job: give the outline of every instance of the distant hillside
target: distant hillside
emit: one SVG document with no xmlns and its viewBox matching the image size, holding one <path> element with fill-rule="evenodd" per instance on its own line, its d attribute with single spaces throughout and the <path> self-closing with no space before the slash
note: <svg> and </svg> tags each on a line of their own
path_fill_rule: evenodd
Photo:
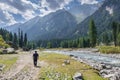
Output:
<svg viewBox="0 0 120 80">
<path fill-rule="evenodd" d="M 111 26 L 110 26 L 112 22 L 113 21 L 120 22 L 120 0 L 105 0 L 102 6 L 92 15 L 87 18 L 83 21 L 77 25 L 77 29 L 75 30 L 74 35 L 81 36 L 87 35 L 88 31 L 89 20 L 90 21 L 92 19 L 94 19 L 98 32 L 98 34 L 100 34 L 105 31 L 111 30 Z"/>
<path fill-rule="evenodd" d="M 17 32 L 18 31 L 17 29 L 19 28 L 28 34 L 29 41 L 30 40 L 41 40 L 56 39 L 62 39 L 69 38 L 73 32 L 74 31 L 75 31 L 77 23 L 77 22 L 74 16 L 70 14 L 70 13 L 63 9 L 64 10 L 59 10 L 43 17 L 40 17 L 38 16 L 28 21 L 27 22 L 20 25 L 16 26 L 15 27 L 11 26 L 8 28 L 7 26 L 7 29 L 13 32 Z"/>
</svg>

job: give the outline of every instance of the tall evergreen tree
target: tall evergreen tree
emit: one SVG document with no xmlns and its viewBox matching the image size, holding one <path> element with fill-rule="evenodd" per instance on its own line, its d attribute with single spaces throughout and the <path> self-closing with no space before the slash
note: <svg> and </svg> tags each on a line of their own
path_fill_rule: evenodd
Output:
<svg viewBox="0 0 120 80">
<path fill-rule="evenodd" d="M 21 42 L 21 38 L 20 27 L 18 30 L 18 36 L 19 46 L 20 48 Z"/>
<path fill-rule="evenodd" d="M 107 32 L 104 32 L 102 36 L 102 42 L 106 45 L 110 44 L 109 43 L 109 38 Z"/>
<path fill-rule="evenodd" d="M 119 32 L 117 39 L 118 44 L 120 47 L 120 34 Z"/>
<path fill-rule="evenodd" d="M 118 23 L 114 22 L 112 24 L 112 29 L 113 35 L 114 45 L 117 46 L 117 24 Z"/>
<path fill-rule="evenodd" d="M 18 38 L 16 33 L 14 33 L 13 44 L 12 48 L 13 46 L 13 48 L 18 49 Z"/>
<path fill-rule="evenodd" d="M 18 34 L 14 33 L 14 37 L 13 42 L 15 45 L 18 45 L 18 40 L 17 35 Z"/>
<path fill-rule="evenodd" d="M 94 21 L 95 20 L 90 20 L 89 27 L 89 32 L 90 44 L 91 47 L 95 47 L 96 46 L 97 38 L 97 34 L 96 27 Z"/>
<path fill-rule="evenodd" d="M 24 37 L 24 46 L 27 46 L 27 34 L 25 32 Z"/>
<path fill-rule="evenodd" d="M 47 43 L 47 48 L 52 48 L 52 43 L 50 42 Z"/>
<path fill-rule="evenodd" d="M 10 31 L 9 36 L 9 41 L 13 41 L 13 35 Z"/>
<path fill-rule="evenodd" d="M 23 45 L 23 31 L 21 31 L 20 35 L 20 39 L 19 44 L 22 49 Z"/>
<path fill-rule="evenodd" d="M 65 42 L 63 40 L 60 44 L 60 47 L 65 48 Z"/>
</svg>

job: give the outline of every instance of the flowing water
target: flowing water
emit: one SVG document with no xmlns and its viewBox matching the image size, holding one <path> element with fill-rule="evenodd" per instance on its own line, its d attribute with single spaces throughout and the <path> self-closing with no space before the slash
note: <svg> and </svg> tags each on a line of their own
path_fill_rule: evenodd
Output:
<svg viewBox="0 0 120 80">
<path fill-rule="evenodd" d="M 116 58 L 113 58 L 109 56 L 102 55 L 95 53 L 93 53 L 89 51 L 59 51 L 55 50 L 57 51 L 48 51 L 46 52 L 51 52 L 63 54 L 68 55 L 73 55 L 84 60 L 88 60 L 93 61 L 99 63 L 101 63 L 108 64 L 113 66 L 120 67 L 120 59 Z"/>
</svg>

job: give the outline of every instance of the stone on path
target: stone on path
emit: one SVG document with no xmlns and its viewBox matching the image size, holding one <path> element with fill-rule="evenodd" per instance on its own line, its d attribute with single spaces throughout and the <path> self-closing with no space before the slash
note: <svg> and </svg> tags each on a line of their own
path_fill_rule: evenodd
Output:
<svg viewBox="0 0 120 80">
<path fill-rule="evenodd" d="M 73 80 L 84 80 L 82 78 L 82 74 L 80 73 L 75 73 L 74 77 L 73 75 Z"/>
<path fill-rule="evenodd" d="M 4 71 L 3 70 L 5 66 L 6 65 L 0 64 L 0 71 Z"/>
</svg>

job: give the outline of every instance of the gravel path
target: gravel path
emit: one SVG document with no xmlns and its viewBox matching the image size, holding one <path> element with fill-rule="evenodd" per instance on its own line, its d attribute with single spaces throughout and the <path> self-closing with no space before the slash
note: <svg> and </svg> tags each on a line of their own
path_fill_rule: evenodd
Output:
<svg viewBox="0 0 120 80">
<path fill-rule="evenodd" d="M 19 59 L 17 61 L 15 65 L 13 65 L 13 66 L 8 72 L 4 73 L 0 79 L 1 80 L 39 80 L 37 78 L 39 73 L 40 67 L 39 68 L 40 64 L 38 64 L 38 67 L 34 67 L 33 65 L 32 54 L 29 52 L 24 52 L 20 54 L 17 55 L 19 55 Z M 38 63 L 40 63 L 39 61 Z"/>
</svg>

